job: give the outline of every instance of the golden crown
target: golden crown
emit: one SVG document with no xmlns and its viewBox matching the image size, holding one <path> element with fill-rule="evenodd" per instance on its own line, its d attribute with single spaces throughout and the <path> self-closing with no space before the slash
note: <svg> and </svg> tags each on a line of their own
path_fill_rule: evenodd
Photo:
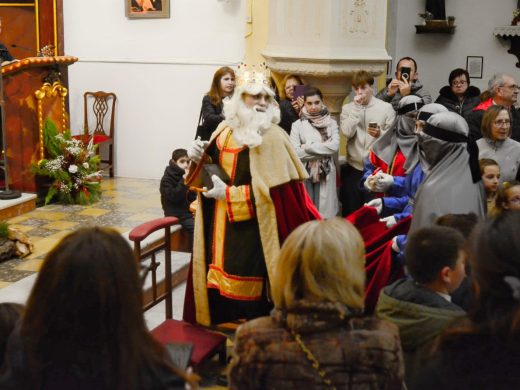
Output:
<svg viewBox="0 0 520 390">
<path fill-rule="evenodd" d="M 236 86 L 238 87 L 246 85 L 264 85 L 270 88 L 270 72 L 268 68 L 265 63 L 261 63 L 257 66 L 255 65 L 249 66 L 244 63 L 239 63 L 236 74 Z"/>
</svg>

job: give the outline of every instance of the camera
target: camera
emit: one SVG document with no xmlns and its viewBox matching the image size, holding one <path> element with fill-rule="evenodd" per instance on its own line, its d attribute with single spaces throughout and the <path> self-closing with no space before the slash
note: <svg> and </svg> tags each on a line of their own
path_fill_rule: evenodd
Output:
<svg viewBox="0 0 520 390">
<path fill-rule="evenodd" d="M 401 79 L 401 80 L 405 81 L 405 80 L 409 82 L 410 81 L 410 77 L 411 69 L 410 67 L 403 67 L 400 69 Z"/>
</svg>

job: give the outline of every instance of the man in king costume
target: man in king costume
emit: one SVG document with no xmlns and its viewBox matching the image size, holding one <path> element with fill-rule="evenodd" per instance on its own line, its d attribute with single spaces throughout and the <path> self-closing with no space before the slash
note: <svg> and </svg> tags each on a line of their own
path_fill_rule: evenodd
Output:
<svg viewBox="0 0 520 390">
<path fill-rule="evenodd" d="M 296 154 L 285 131 L 276 125 L 280 119 L 280 111 L 268 84 L 265 69 L 248 71 L 243 67 L 239 73 L 234 96 L 224 104 L 224 120 L 214 132 L 209 142 L 195 140 L 188 153 L 193 162 L 185 182 L 191 186 L 201 188 L 205 164 L 217 164 L 230 177 L 226 183 L 216 175 L 210 176 L 214 187 L 200 195 L 196 213 L 192 267 L 187 286 L 184 314 L 186 320 L 207 325 L 267 315 L 272 307 L 269 298 L 269 279 L 273 274 L 281 243 L 294 228 L 307 221 L 321 217 L 305 191 L 302 181 L 309 176 Z"/>
</svg>

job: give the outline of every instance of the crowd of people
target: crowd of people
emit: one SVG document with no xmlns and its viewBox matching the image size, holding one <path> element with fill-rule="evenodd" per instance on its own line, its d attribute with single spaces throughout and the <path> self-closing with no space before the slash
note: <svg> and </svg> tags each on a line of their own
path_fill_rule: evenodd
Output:
<svg viewBox="0 0 520 390">
<path fill-rule="evenodd" d="M 264 68 L 219 68 L 203 100 L 195 139 L 187 149 L 174 149 L 159 188 L 165 215 L 178 217 L 193 245 L 183 316 L 185 321 L 207 326 L 233 321 L 247 321 L 236 329 L 233 354 L 227 371 L 230 389 L 323 388 L 439 389 L 514 388 L 520 385 L 520 247 L 520 174 L 519 111 L 514 107 L 519 89 L 512 75 L 494 74 L 485 93 L 472 86 L 466 69 L 453 70 L 435 102 L 419 80 L 416 61 L 408 56 L 398 61 L 394 79 L 376 94 L 373 75 L 361 70 L 352 76 L 353 98 L 342 107 L 339 123 L 331 116 L 320 89 L 306 84 L 300 75 L 287 75 L 281 80 L 278 97 Z M 136 259 L 126 241 L 115 231 L 92 227 L 69 234 L 47 255 L 26 305 L 0 304 L 0 387 L 7 389 L 57 388 L 142 389 L 196 388 L 198 377 L 176 367 L 163 347 L 153 339 L 146 328 L 142 311 L 142 288 Z M 345 163 L 339 165 L 340 130 L 346 137 Z"/>
</svg>

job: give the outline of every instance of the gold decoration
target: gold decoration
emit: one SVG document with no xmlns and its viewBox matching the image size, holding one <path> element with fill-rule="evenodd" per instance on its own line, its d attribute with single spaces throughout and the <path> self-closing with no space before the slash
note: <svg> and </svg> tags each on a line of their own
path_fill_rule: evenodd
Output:
<svg viewBox="0 0 520 390">
<path fill-rule="evenodd" d="M 35 91 L 34 95 L 38 101 L 38 125 L 39 133 L 40 155 L 40 159 L 44 159 L 44 151 L 45 153 L 43 138 L 44 119 L 43 116 L 43 99 L 47 97 L 49 98 L 53 98 L 59 95 L 61 99 L 62 122 L 62 126 L 61 130 L 64 131 L 66 130 L 66 109 L 65 107 L 66 103 L 65 99 L 68 93 L 68 89 L 63 86 L 60 81 L 55 81 L 52 85 L 46 82 L 40 89 Z"/>
<path fill-rule="evenodd" d="M 236 73 L 236 83 L 237 87 L 245 85 L 264 85 L 270 87 L 270 72 L 268 68 L 265 63 L 262 63 L 257 66 L 255 65 L 249 66 L 244 63 L 238 65 Z"/>
</svg>

